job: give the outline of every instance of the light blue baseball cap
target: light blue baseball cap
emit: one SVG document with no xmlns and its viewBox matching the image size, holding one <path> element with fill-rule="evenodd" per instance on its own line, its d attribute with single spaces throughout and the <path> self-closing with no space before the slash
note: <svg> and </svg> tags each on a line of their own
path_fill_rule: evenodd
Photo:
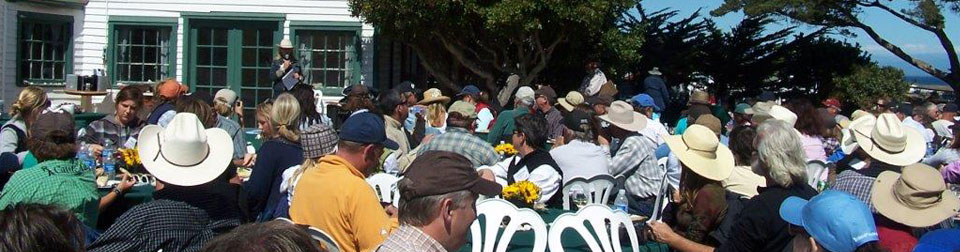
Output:
<svg viewBox="0 0 960 252">
<path fill-rule="evenodd" d="M 858 247 L 868 242 L 879 240 L 874 220 L 869 207 L 864 203 L 848 193 L 834 190 L 827 190 L 807 201 L 793 195 L 782 202 L 779 211 L 781 218 L 792 225 L 804 227 L 807 233 L 812 237 L 822 246 L 829 251 L 838 252 L 852 252 Z"/>
</svg>

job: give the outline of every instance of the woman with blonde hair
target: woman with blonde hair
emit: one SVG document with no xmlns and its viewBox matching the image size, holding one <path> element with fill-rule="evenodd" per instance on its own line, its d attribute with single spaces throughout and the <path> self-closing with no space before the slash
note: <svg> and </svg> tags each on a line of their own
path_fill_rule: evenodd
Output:
<svg viewBox="0 0 960 252">
<path fill-rule="evenodd" d="M 274 219 L 276 215 L 276 207 L 283 198 L 279 190 L 282 180 L 282 172 L 290 167 L 303 163 L 303 150 L 300 143 L 298 124 L 300 117 L 300 111 L 299 102 L 290 93 L 285 93 L 278 96 L 270 111 L 271 129 L 275 132 L 273 136 L 264 142 L 260 148 L 250 178 L 244 185 L 248 195 L 248 203 L 251 207 L 251 213 L 256 213 L 259 221 L 264 221 Z"/>
<path fill-rule="evenodd" d="M 432 88 L 424 91 L 424 99 L 419 102 L 420 105 L 426 106 L 426 111 L 424 119 L 425 119 L 427 123 L 425 131 L 425 135 L 438 134 L 445 132 L 447 115 L 446 104 L 450 101 L 449 97 L 443 95 L 439 89 Z"/>
<path fill-rule="evenodd" d="M 46 92 L 39 88 L 30 86 L 32 87 L 25 87 L 20 93 L 17 100 L 11 105 L 11 112 L 12 118 L 3 125 L 0 129 L 0 152 L 11 152 L 17 154 L 22 158 L 19 154 L 27 152 L 26 139 L 27 141 L 26 133 L 29 127 L 35 120 L 37 115 L 51 105 L 47 97 Z"/>
</svg>

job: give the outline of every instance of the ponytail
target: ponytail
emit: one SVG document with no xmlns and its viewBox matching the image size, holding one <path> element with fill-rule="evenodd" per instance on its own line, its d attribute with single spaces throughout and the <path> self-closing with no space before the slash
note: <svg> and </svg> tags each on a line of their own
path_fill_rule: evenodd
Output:
<svg viewBox="0 0 960 252">
<path fill-rule="evenodd" d="M 299 142 L 299 128 L 295 124 L 299 121 L 300 111 L 299 102 L 290 93 L 284 93 L 279 95 L 274 103 L 270 115 L 272 124 L 276 127 L 278 136 L 282 137 L 290 141 Z"/>
</svg>

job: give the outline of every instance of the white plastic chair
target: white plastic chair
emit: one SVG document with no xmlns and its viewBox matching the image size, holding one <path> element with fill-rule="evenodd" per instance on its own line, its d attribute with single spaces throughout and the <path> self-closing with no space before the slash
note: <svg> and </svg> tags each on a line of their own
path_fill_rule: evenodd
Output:
<svg viewBox="0 0 960 252">
<path fill-rule="evenodd" d="M 333 252 L 337 252 L 341 251 L 341 250 L 337 242 L 330 235 L 323 231 L 315 227 L 309 227 L 306 233 L 310 234 L 313 239 L 321 243 L 322 247 L 326 249 L 326 251 Z"/>
<path fill-rule="evenodd" d="M 396 176 L 384 173 L 379 173 L 373 175 L 366 179 L 367 183 L 373 188 L 381 202 L 391 203 L 395 206 L 399 206 L 399 191 L 396 183 L 401 179 Z"/>
<path fill-rule="evenodd" d="M 806 168 L 808 183 L 812 188 L 818 188 L 818 183 L 822 181 L 826 181 L 828 175 L 829 169 L 826 163 L 822 161 L 818 160 L 811 160 L 806 163 Z"/>
<path fill-rule="evenodd" d="M 591 251 L 598 252 L 622 252 L 620 237 L 620 227 L 624 226 L 630 240 L 633 252 L 639 252 L 639 242 L 637 234 L 627 213 L 617 210 L 615 211 L 604 205 L 591 204 L 579 210 L 576 214 L 568 213 L 561 214 L 551 225 L 548 244 L 551 251 L 561 252 L 564 251 L 561 239 L 561 235 L 565 229 L 570 228 L 574 229 L 584 240 Z M 591 234 L 585 225 L 590 225 L 596 235 L 596 239 Z"/>
<path fill-rule="evenodd" d="M 562 189 L 563 203 L 563 210 L 570 210 L 570 203 L 571 191 L 578 188 L 586 195 L 589 202 L 589 204 L 599 204 L 606 205 L 610 198 L 614 190 L 615 184 L 615 180 L 612 176 L 606 175 L 599 175 L 589 179 L 585 179 L 580 177 L 576 177 L 567 182 Z"/>
<path fill-rule="evenodd" d="M 539 215 L 534 211 L 530 209 L 519 209 L 515 206 L 507 201 L 500 199 L 487 199 L 477 202 L 477 214 L 478 218 L 471 224 L 472 252 L 502 252 L 506 251 L 513 236 L 523 223 L 532 226 L 531 230 L 535 235 L 534 243 L 531 251 L 538 252 L 542 252 L 546 250 L 547 242 L 547 228 L 545 223 Z M 498 238 L 497 235 L 506 217 L 509 217 L 509 221 L 504 225 L 503 231 Z M 481 230 L 480 216 L 486 216 Z"/>
</svg>

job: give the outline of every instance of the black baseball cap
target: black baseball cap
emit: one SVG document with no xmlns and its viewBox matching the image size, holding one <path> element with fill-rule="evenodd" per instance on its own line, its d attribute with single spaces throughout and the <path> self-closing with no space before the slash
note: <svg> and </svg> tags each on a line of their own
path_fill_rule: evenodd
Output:
<svg viewBox="0 0 960 252">
<path fill-rule="evenodd" d="M 958 105 L 954 103 L 948 103 L 943 107 L 942 112 L 958 112 Z"/>
<path fill-rule="evenodd" d="M 398 182 L 398 187 L 403 200 L 409 200 L 427 196 L 439 195 L 464 190 L 491 197 L 501 194 L 502 186 L 495 182 L 486 180 L 480 177 L 469 159 L 459 154 L 443 151 L 428 151 L 416 158 L 410 165 L 403 175 L 403 179 Z"/>
<path fill-rule="evenodd" d="M 578 110 L 574 110 L 566 115 L 563 119 L 564 126 L 569 129 L 575 131 L 580 132 L 584 132 L 581 126 L 585 124 L 588 125 L 590 124 L 590 115 L 583 111 Z"/>
</svg>

